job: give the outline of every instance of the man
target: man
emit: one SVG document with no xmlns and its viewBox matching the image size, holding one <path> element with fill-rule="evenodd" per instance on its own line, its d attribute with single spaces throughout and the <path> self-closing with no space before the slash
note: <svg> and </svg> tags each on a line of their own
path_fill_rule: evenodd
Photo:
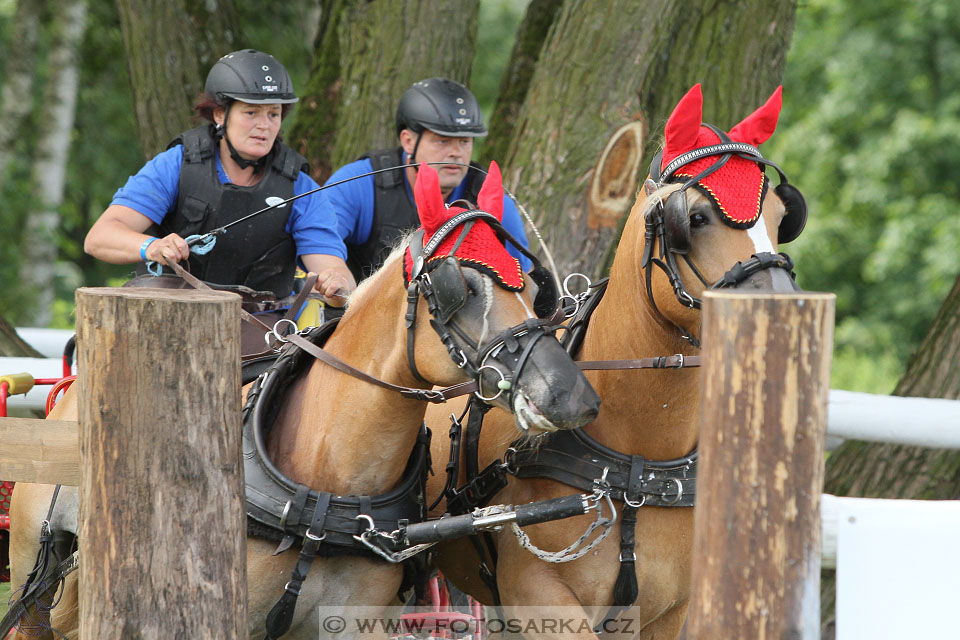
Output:
<svg viewBox="0 0 960 640">
<path fill-rule="evenodd" d="M 330 184 L 376 170 L 423 162 L 452 164 L 433 164 L 439 175 L 442 195 L 448 204 L 462 198 L 474 204 L 485 176 L 478 164 L 470 162 L 474 138 L 487 135 L 478 103 L 472 93 L 461 84 L 445 78 L 431 78 L 416 83 L 406 90 L 398 104 L 395 124 L 400 146 L 371 152 L 337 170 L 325 184 Z M 326 191 L 338 218 L 339 231 L 348 249 L 347 265 L 358 282 L 378 269 L 400 236 L 420 226 L 412 194 L 418 172 L 414 166 L 348 181 Z M 528 245 L 521 218 L 512 199 L 504 195 L 503 225 L 524 247 Z M 524 271 L 531 267 L 530 261 L 512 246 L 507 246 L 510 253 L 519 260 Z"/>
</svg>

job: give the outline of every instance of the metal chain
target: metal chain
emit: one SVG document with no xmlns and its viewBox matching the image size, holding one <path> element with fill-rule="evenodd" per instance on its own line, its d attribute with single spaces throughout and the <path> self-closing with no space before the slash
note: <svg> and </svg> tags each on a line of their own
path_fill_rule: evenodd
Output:
<svg viewBox="0 0 960 640">
<path fill-rule="evenodd" d="M 578 559 L 593 549 L 608 536 L 618 516 L 610 495 L 609 486 L 599 488 L 594 491 L 594 498 L 597 502 L 597 519 L 590 524 L 582 536 L 572 544 L 562 550 L 551 552 L 540 549 L 531 542 L 528 536 L 514 521 L 511 525 L 521 547 L 529 551 L 540 560 L 553 563 L 564 563 Z M 585 546 L 577 550 L 599 526 L 605 528 L 595 539 Z M 610 518 L 603 517 L 601 500 L 605 500 L 611 513 Z"/>
</svg>

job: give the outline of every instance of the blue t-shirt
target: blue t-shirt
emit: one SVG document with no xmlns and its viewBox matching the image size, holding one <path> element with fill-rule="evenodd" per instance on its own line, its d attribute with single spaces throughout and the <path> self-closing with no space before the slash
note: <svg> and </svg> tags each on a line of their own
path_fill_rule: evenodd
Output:
<svg viewBox="0 0 960 640">
<path fill-rule="evenodd" d="M 340 236 L 347 245 L 361 245 L 368 240 L 373 224 L 375 201 L 375 184 L 373 175 L 351 180 L 347 179 L 373 171 L 372 161 L 368 158 L 349 163 L 340 168 L 324 183 L 330 185 L 345 180 L 349 180 L 325 190 L 326 194 L 336 213 Z M 512 199 L 504 193 L 503 218 L 503 227 L 527 249 L 529 245 L 522 219 Z M 507 247 L 509 253 L 519 260 L 523 270 L 528 271 L 532 266 L 532 262 L 511 244 Z M 446 198 L 446 202 L 452 202 L 463 196 L 466 186 L 466 179 Z M 404 171 L 404 183 L 410 203 L 415 201 Z"/>
<path fill-rule="evenodd" d="M 159 225 L 168 212 L 174 209 L 178 198 L 180 172 L 183 160 L 182 145 L 176 145 L 151 159 L 115 193 L 112 203 L 132 208 Z M 332 208 L 323 191 L 292 201 L 292 210 L 285 229 L 294 239 L 298 256 L 309 254 L 324 254 L 346 259 L 346 248 L 337 229 L 337 219 Z M 294 196 L 319 188 L 317 182 L 301 171 L 294 183 Z M 216 159 L 217 171 L 221 184 L 229 183 L 218 153 Z"/>
</svg>

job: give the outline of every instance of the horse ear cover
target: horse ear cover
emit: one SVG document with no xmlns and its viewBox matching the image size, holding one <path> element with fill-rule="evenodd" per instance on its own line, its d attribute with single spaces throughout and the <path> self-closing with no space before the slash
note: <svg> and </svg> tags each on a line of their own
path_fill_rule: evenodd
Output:
<svg viewBox="0 0 960 640">
<path fill-rule="evenodd" d="M 696 148 L 702 121 L 702 95 L 701 86 L 698 82 L 680 100 L 666 123 L 664 133 L 665 140 L 661 161 L 661 166 L 657 167 L 658 173 L 675 158 L 686 152 Z"/>
<path fill-rule="evenodd" d="M 482 221 L 477 221 L 455 251 L 457 259 L 465 266 L 469 266 L 491 274 L 500 285 L 509 290 L 519 291 L 524 288 L 523 272 L 517 259 L 510 255 L 490 225 Z M 430 238 L 453 216 L 466 210 L 455 206 L 448 207 L 443 201 L 437 172 L 427 164 L 421 163 L 413 190 L 425 238 Z M 502 177 L 496 163 L 491 163 L 489 172 L 478 195 L 478 207 L 502 221 L 503 211 Z M 450 234 L 437 247 L 429 261 L 450 255 L 457 245 L 459 234 Z M 408 250 L 405 255 L 405 279 L 412 271 L 412 259 Z"/>
<path fill-rule="evenodd" d="M 425 238 L 429 238 L 451 215 L 445 207 L 439 185 L 439 178 L 435 169 L 423 161 L 419 167 L 414 189 L 414 195 L 419 217 L 425 233 Z"/>
</svg>

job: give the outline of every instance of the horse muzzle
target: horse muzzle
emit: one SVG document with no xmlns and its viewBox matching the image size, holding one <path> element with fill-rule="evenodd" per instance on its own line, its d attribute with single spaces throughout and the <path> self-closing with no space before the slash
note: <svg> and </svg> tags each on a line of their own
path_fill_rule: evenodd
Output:
<svg viewBox="0 0 960 640">
<path fill-rule="evenodd" d="M 760 253 L 752 256 L 749 260 L 736 263 L 721 279 L 711 286 L 711 290 L 728 288 L 746 292 L 790 293 L 800 291 L 800 287 L 796 284 L 793 269 L 793 263 L 789 256 L 783 253 Z"/>
<path fill-rule="evenodd" d="M 517 378 L 517 387 L 512 399 L 512 407 L 518 427 L 526 433 L 532 428 L 544 431 L 552 431 L 579 428 L 595 420 L 599 412 L 600 398 L 570 356 L 552 336 L 538 341 Z"/>
</svg>

